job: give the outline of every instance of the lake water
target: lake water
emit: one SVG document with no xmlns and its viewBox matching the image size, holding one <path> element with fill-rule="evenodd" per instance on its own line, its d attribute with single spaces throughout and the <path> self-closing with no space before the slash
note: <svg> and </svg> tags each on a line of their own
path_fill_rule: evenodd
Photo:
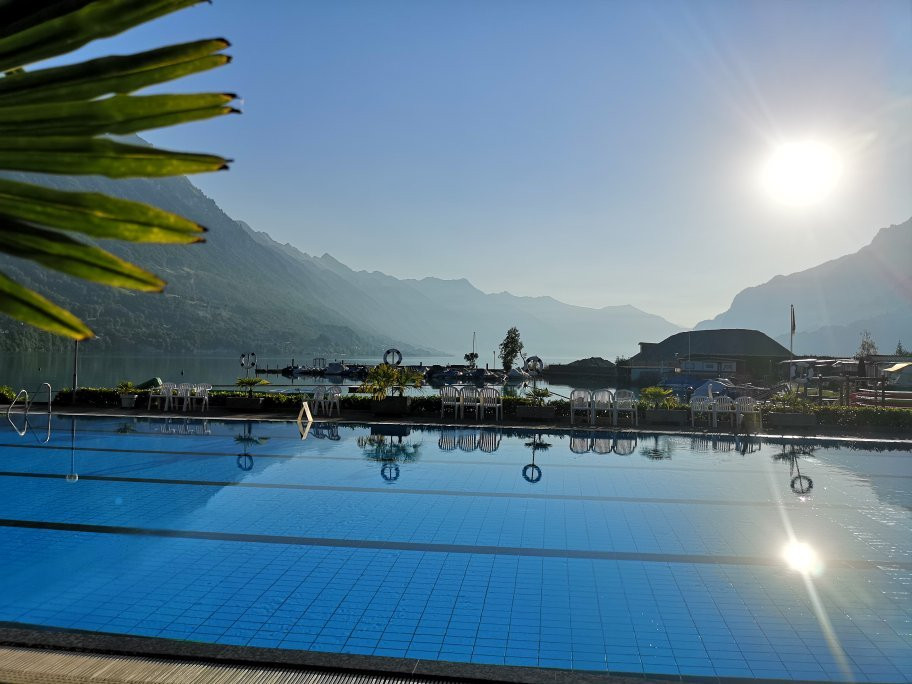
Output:
<svg viewBox="0 0 912 684">
<path fill-rule="evenodd" d="M 207 382 L 216 386 L 233 386 L 236 379 L 245 375 L 238 356 L 191 354 L 178 355 L 132 354 L 79 354 L 78 385 L 82 387 L 112 387 L 126 379 L 138 384 L 156 376 L 165 381 L 199 383 Z M 44 382 L 49 382 L 54 390 L 73 385 L 73 355 L 47 352 L 7 353 L 0 355 L 0 385 L 8 385 L 17 390 L 25 387 L 31 392 Z M 310 377 L 291 379 L 278 375 L 266 375 L 273 391 L 283 391 L 328 382 L 324 379 Z M 402 360 L 406 364 L 443 365 L 463 362 L 462 358 L 452 357 L 407 357 Z M 259 356 L 258 367 L 283 367 L 289 365 L 291 358 Z M 381 357 L 334 357 L 323 355 L 327 362 L 337 360 L 355 363 L 380 363 Z M 571 387 L 539 381 L 538 387 L 547 387 L 560 395 L 569 396 Z M 296 363 L 308 365 L 312 363 L 314 355 L 295 357 Z M 565 363 L 574 359 L 564 358 L 545 359 L 549 363 Z M 420 393 L 432 393 L 433 389 L 426 387 Z M 360 384 L 355 381 L 347 384 Z"/>
</svg>

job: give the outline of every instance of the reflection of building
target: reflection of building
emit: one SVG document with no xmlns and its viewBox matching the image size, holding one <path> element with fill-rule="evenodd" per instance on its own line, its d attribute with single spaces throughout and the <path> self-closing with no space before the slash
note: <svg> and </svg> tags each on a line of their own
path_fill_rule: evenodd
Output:
<svg viewBox="0 0 912 684">
<path fill-rule="evenodd" d="M 722 377 L 735 378 L 739 381 L 775 379 L 778 363 L 789 358 L 789 351 L 770 337 L 760 331 L 744 329 L 723 329 L 719 330 L 697 330 L 675 334 L 658 343 L 641 342 L 639 353 L 630 358 L 628 362 L 632 381 L 646 383 L 674 377 L 698 379 Z"/>
</svg>

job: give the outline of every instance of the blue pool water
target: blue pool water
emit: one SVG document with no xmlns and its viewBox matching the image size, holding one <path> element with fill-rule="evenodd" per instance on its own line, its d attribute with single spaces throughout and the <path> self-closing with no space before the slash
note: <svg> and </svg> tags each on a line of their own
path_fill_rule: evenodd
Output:
<svg viewBox="0 0 912 684">
<path fill-rule="evenodd" d="M 40 416 L 23 437 L 10 428 L 0 433 L 0 622 L 238 645 L 617 673 L 900 682 L 912 676 L 912 453 L 903 445 L 587 433 L 548 434 L 487 429 L 431 429 L 397 426 L 314 426 L 302 442 L 296 424 L 54 417 L 48 441 Z"/>
</svg>

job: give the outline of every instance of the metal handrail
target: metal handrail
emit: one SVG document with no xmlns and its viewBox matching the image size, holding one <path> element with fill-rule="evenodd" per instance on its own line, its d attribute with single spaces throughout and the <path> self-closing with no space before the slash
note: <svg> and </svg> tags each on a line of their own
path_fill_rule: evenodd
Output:
<svg viewBox="0 0 912 684">
<path fill-rule="evenodd" d="M 7 417 L 9 418 L 13 407 L 19 399 L 24 393 L 25 397 L 25 410 L 26 416 L 28 412 L 29 399 L 27 390 L 23 388 L 18 392 L 13 400 L 8 407 L 7 413 Z"/>
<path fill-rule="evenodd" d="M 8 407 L 7 412 L 7 419 L 11 425 L 20 437 L 24 436 L 28 432 L 29 424 L 28 415 L 36 396 L 45 388 L 48 396 L 47 405 L 48 421 L 47 434 L 42 443 L 49 443 L 51 430 L 52 397 L 52 389 L 50 383 L 45 382 L 40 385 L 38 389 L 31 398 L 25 388 L 20 390 Z M 12 420 L 11 415 L 13 407 L 23 395 L 25 399 L 23 412 L 24 418 L 23 428 L 20 430 Z"/>
</svg>

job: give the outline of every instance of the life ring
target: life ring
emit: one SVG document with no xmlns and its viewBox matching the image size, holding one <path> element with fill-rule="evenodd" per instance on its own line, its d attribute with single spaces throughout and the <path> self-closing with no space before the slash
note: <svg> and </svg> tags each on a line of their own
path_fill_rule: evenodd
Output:
<svg viewBox="0 0 912 684">
<path fill-rule="evenodd" d="M 240 355 L 240 363 L 241 367 L 246 368 L 255 368 L 257 364 L 256 361 L 257 358 L 255 353 L 251 352 L 249 353 Z"/>
<path fill-rule="evenodd" d="M 537 356 L 531 356 L 526 359 L 525 366 L 525 370 L 531 372 L 539 372 L 543 370 L 544 364 L 541 358 Z"/>
<path fill-rule="evenodd" d="M 813 480 L 807 476 L 797 475 L 791 480 L 790 487 L 795 494 L 802 495 L 809 494 L 813 488 Z"/>
<path fill-rule="evenodd" d="M 542 474 L 541 469 L 535 464 L 528 464 L 523 469 L 522 474 L 525 480 L 533 484 L 538 482 L 541 480 Z"/>
<path fill-rule="evenodd" d="M 237 456 L 237 466 L 240 470 L 245 471 L 251 471 L 254 464 L 253 457 L 247 454 L 242 454 Z"/>
<path fill-rule="evenodd" d="M 381 468 L 381 475 L 384 480 L 389 483 L 394 482 L 399 478 L 400 472 L 399 466 L 394 463 L 386 463 Z"/>
<path fill-rule="evenodd" d="M 392 348 L 387 350 L 384 354 L 383 359 L 384 363 L 389 365 L 398 366 L 402 361 L 403 355 L 398 349 Z M 392 361 L 389 359 L 393 359 Z"/>
</svg>

